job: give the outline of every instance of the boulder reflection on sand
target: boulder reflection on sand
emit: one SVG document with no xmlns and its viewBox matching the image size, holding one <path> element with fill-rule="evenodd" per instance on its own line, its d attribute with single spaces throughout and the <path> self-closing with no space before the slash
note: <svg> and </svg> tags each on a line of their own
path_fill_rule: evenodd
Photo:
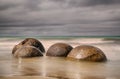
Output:
<svg viewBox="0 0 120 79">
<path fill-rule="evenodd" d="M 57 44 L 53 44 L 48 50 L 46 54 L 46 56 L 50 56 L 61 57 L 66 57 L 68 54 L 73 48 L 73 47 L 65 43 L 55 43 Z"/>
<path fill-rule="evenodd" d="M 20 44 L 15 45 L 12 51 L 13 56 L 18 57 L 31 57 L 38 56 L 42 56 L 44 55 L 40 53 L 44 53 L 45 51 L 44 47 L 41 42 L 40 43 L 37 39 L 31 38 L 26 38 L 26 39 L 19 43 Z"/>
<path fill-rule="evenodd" d="M 108 60 L 107 59 L 104 53 L 103 52 L 103 51 L 96 47 L 87 45 L 80 45 L 82 46 L 78 46 L 72 50 L 71 51 L 68 55 L 67 57 L 70 58 L 79 59 L 80 60 L 93 61 L 100 62 Z"/>
<path fill-rule="evenodd" d="M 43 55 L 39 49 L 33 46 L 23 46 L 17 50 L 16 51 L 14 54 L 15 57 L 30 57 L 43 56 Z"/>
</svg>

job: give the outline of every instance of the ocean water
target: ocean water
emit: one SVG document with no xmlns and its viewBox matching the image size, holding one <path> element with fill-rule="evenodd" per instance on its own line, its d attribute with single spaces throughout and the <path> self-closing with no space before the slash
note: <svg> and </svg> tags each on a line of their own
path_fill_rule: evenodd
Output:
<svg viewBox="0 0 120 79">
<path fill-rule="evenodd" d="M 74 37 L 65 38 L 59 37 L 55 38 L 51 37 L 41 38 L 39 37 L 35 38 L 42 42 L 46 50 L 53 44 L 58 42 L 62 42 L 67 43 L 73 46 L 74 47 L 85 44 L 86 45 L 91 45 L 95 46 L 99 48 L 104 52 L 107 57 L 108 61 L 106 62 L 99 63 L 95 62 L 83 62 L 75 60 L 71 60 L 61 57 L 49 57 L 45 56 L 43 57 L 25 58 L 20 58 L 18 59 L 13 57 L 11 53 L 13 46 L 17 44 L 25 38 L 26 37 L 20 37 L 14 38 L 16 37 L 8 38 L 2 38 L 4 37 L 0 38 L 0 79 L 120 79 L 120 39 L 119 37 L 117 38 L 112 37 L 106 38 L 97 37 L 93 38 L 88 37 L 86 38 L 80 37 L 82 38 Z"/>
</svg>

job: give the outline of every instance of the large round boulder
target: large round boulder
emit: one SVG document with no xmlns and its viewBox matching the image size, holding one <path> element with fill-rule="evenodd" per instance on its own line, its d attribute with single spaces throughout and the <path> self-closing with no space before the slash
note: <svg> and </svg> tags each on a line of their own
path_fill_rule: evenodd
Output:
<svg viewBox="0 0 120 79">
<path fill-rule="evenodd" d="M 107 59 L 104 53 L 103 52 L 103 51 L 96 47 L 88 45 L 80 45 L 82 46 L 78 46 L 71 50 L 71 52 L 69 53 L 67 57 L 70 58 L 72 58 L 80 60 L 90 61 L 94 61 L 99 62 L 106 61 Z"/>
<path fill-rule="evenodd" d="M 43 56 L 42 52 L 37 48 L 33 46 L 23 46 L 21 47 L 17 50 L 16 51 L 13 55 L 15 57 L 34 57 Z"/>
<path fill-rule="evenodd" d="M 18 49 L 22 46 L 33 46 L 37 48 L 43 53 L 45 52 L 45 49 L 41 42 L 36 39 L 32 38 L 26 38 L 26 39 L 19 43 L 20 44 L 15 45 L 12 51 L 12 53 L 13 55 L 16 51 Z"/>
<path fill-rule="evenodd" d="M 56 43 L 52 45 L 48 50 L 46 54 L 46 56 L 50 56 L 61 57 L 66 57 L 68 54 L 73 48 L 73 47 L 65 43 Z"/>
</svg>

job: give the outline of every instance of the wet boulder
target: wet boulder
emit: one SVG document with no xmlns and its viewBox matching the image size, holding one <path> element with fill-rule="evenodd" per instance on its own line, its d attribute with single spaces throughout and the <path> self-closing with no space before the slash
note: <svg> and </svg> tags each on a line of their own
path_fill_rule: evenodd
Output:
<svg viewBox="0 0 120 79">
<path fill-rule="evenodd" d="M 36 39 L 32 38 L 26 38 L 26 39 L 19 43 L 20 44 L 15 45 L 12 51 L 12 53 L 13 55 L 16 51 L 18 49 L 22 46 L 33 46 L 37 48 L 43 53 L 45 52 L 45 49 L 41 42 Z"/>
<path fill-rule="evenodd" d="M 103 51 L 96 47 L 88 45 L 80 45 L 82 46 L 78 46 L 71 50 L 71 51 L 68 55 L 67 57 L 70 58 L 81 60 L 90 61 L 100 62 L 108 60 L 107 59 L 104 53 L 103 52 Z"/>
<path fill-rule="evenodd" d="M 15 45 L 12 50 L 12 54 L 13 54 L 17 51 L 16 50 L 22 47 L 22 45 L 18 44 L 19 45 Z"/>
<path fill-rule="evenodd" d="M 14 52 L 13 56 L 18 58 L 19 57 L 24 57 L 22 58 L 26 57 L 24 58 L 29 57 L 34 57 L 43 56 L 42 52 L 37 48 L 33 46 L 23 46 L 21 47 L 15 51 L 15 54 Z"/>
<path fill-rule="evenodd" d="M 50 56 L 59 57 L 66 57 L 68 54 L 73 48 L 73 47 L 65 43 L 56 43 L 52 45 L 48 50 L 46 54 L 46 56 Z"/>
</svg>

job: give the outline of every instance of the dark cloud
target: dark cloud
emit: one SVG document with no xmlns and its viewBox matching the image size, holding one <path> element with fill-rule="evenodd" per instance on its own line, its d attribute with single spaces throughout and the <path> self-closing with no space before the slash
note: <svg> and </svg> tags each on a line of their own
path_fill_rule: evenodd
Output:
<svg viewBox="0 0 120 79">
<path fill-rule="evenodd" d="M 16 6 L 17 5 L 0 5 L 0 11 L 10 9 L 8 8 L 12 8 Z"/>
<path fill-rule="evenodd" d="M 91 6 L 98 5 L 107 5 L 116 4 L 120 4 L 120 0 L 87 0 L 86 4 Z"/>
<path fill-rule="evenodd" d="M 50 0 L 52 1 L 61 3 L 65 5 L 67 4 L 70 8 L 70 6 L 75 7 L 88 6 L 92 6 L 103 5 L 109 5 L 114 4 L 112 5 L 116 4 L 120 4 L 120 0 Z"/>
</svg>

